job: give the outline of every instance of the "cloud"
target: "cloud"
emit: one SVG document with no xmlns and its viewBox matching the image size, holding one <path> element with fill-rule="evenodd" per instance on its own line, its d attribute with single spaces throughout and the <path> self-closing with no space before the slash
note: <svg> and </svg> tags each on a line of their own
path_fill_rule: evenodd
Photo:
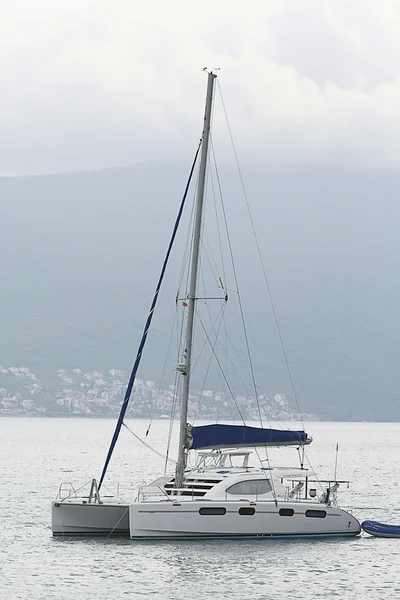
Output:
<svg viewBox="0 0 400 600">
<path fill-rule="evenodd" d="M 399 65 L 400 45 L 400 9 L 397 2 L 388 0 L 302 0 L 204 1 L 200 3 L 154 0 L 140 4 L 131 0 L 36 0 L 17 0 L 5 9 L 0 24 L 0 77 L 2 92 L 0 96 L 0 161 L 2 175 L 98 168 L 151 160 L 189 159 L 200 132 L 205 82 L 201 67 L 221 67 L 219 80 L 240 155 L 246 160 L 262 160 L 282 164 L 289 162 L 316 164 L 324 163 L 386 166 L 399 164 L 400 94 Z M 227 159 L 227 136 L 219 136 L 221 157 Z M 216 122 L 224 121 L 217 101 Z"/>
</svg>

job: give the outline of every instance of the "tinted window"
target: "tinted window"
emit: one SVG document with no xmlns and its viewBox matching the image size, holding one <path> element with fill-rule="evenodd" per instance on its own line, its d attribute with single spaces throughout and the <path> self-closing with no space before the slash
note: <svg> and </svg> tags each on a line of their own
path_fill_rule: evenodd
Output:
<svg viewBox="0 0 400 600">
<path fill-rule="evenodd" d="M 251 507 L 243 507 L 239 509 L 239 515 L 254 515 L 255 513 L 255 508 Z"/>
<path fill-rule="evenodd" d="M 289 508 L 283 508 L 279 510 L 279 515 L 282 516 L 293 516 L 294 514 L 294 510 Z"/>
<path fill-rule="evenodd" d="M 262 495 L 270 492 L 272 488 L 269 480 L 266 479 L 251 480 L 243 481 L 236 483 L 231 486 L 226 490 L 228 494 L 237 495 Z"/>
<path fill-rule="evenodd" d="M 307 517 L 316 518 L 325 518 L 326 516 L 326 511 L 320 510 L 307 510 L 305 513 L 306 518 Z"/>
<path fill-rule="evenodd" d="M 199 514 L 202 515 L 225 515 L 226 511 L 226 508 L 222 507 L 203 507 L 199 509 Z"/>
</svg>

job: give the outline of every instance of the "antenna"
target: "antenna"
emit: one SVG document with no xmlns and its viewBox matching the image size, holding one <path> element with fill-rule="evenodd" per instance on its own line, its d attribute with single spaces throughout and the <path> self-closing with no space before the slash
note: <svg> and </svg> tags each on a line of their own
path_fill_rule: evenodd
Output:
<svg viewBox="0 0 400 600">
<path fill-rule="evenodd" d="M 337 441 L 336 450 L 335 465 L 334 478 L 335 482 L 337 479 L 337 473 L 338 457 L 339 445 Z"/>
</svg>

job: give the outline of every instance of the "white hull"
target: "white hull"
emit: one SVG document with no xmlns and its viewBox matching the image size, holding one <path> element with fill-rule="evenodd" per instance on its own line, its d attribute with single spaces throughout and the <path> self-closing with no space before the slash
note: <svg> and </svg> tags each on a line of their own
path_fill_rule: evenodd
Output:
<svg viewBox="0 0 400 600">
<path fill-rule="evenodd" d="M 352 515 L 341 509 L 307 502 L 279 502 L 277 507 L 274 501 L 257 502 L 253 507 L 248 502 L 234 501 L 229 502 L 191 501 L 176 502 L 139 502 L 129 506 L 130 538 L 137 539 L 222 538 L 272 538 L 354 536 L 360 534 L 360 524 Z M 224 514 L 200 514 L 217 508 L 225 510 Z M 293 516 L 282 516 L 282 511 L 293 511 Z M 322 518 L 306 516 L 308 514 L 326 514 Z M 249 514 L 254 509 L 254 514 Z"/>
<path fill-rule="evenodd" d="M 101 504 L 93 503 L 69 502 L 52 502 L 52 530 L 53 536 L 82 536 L 86 535 L 93 536 L 129 536 L 129 504 L 105 503 Z"/>
</svg>

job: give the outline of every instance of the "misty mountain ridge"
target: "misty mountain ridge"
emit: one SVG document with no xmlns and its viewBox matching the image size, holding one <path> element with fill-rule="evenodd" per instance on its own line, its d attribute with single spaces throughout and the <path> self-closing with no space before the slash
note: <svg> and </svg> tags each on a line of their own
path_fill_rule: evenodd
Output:
<svg viewBox="0 0 400 600">
<path fill-rule="evenodd" d="M 17 178 L 0 178 L 2 282 L 0 289 L 0 364 L 30 367 L 50 388 L 60 369 L 106 370 L 113 369 L 129 370 L 133 362 L 190 166 L 182 163 L 146 163 L 130 167 L 89 172 Z M 398 235 L 400 175 L 394 171 L 364 171 L 336 169 L 271 169 L 253 164 L 242 169 L 278 318 L 301 409 L 335 420 L 399 420 L 400 414 L 398 374 L 400 322 L 397 316 L 400 293 L 397 264 L 400 244 Z M 272 314 L 235 168 L 227 165 L 221 166 L 221 178 L 258 386 L 269 395 L 280 393 L 293 396 Z M 163 368 L 190 210 L 186 210 L 183 226 L 173 252 L 140 371 L 140 378 L 157 380 Z M 239 341 L 238 323 L 230 321 L 234 339 Z M 172 360 L 167 376 L 173 381 L 175 368 Z M 218 380 L 209 381 L 218 390 Z"/>
</svg>

